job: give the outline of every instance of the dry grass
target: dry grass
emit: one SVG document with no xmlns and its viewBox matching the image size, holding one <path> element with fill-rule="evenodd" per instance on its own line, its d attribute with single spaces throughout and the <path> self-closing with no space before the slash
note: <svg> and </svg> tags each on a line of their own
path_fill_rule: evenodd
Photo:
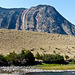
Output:
<svg viewBox="0 0 75 75">
<path fill-rule="evenodd" d="M 23 49 L 21 48 L 25 48 L 27 51 L 28 49 L 31 50 L 35 55 L 37 51 L 38 52 L 41 54 L 44 53 L 52 53 L 50 54 L 55 53 L 57 53 L 63 55 L 69 55 L 70 57 L 74 57 L 75 53 L 75 36 L 67 35 L 54 34 L 48 33 L 31 32 L 27 31 L 22 31 L 18 30 L 20 31 L 12 30 L 1 29 L 0 32 L 0 53 L 4 54 L 5 55 L 9 53 L 10 52 L 14 51 L 18 53 Z"/>
</svg>

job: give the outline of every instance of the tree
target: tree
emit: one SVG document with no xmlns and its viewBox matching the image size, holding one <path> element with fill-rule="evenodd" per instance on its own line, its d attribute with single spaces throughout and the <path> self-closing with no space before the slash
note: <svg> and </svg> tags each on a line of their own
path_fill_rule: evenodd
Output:
<svg viewBox="0 0 75 75">
<path fill-rule="evenodd" d="M 19 61 L 18 58 L 18 56 L 14 51 L 12 52 L 6 56 L 6 58 L 9 64 L 12 65 L 18 65 Z"/>
<path fill-rule="evenodd" d="M 19 55 L 20 59 L 21 60 L 25 59 L 25 53 L 23 49 Z"/>
<path fill-rule="evenodd" d="M 19 55 L 19 61 L 21 65 L 26 65 L 26 56 L 24 51 L 23 49 Z"/>
<path fill-rule="evenodd" d="M 50 58 L 49 54 L 44 54 L 42 59 L 44 63 L 50 63 Z"/>
<path fill-rule="evenodd" d="M 64 57 L 58 54 L 57 53 L 54 57 L 54 63 L 59 64 L 63 64 L 64 62 Z"/>
<path fill-rule="evenodd" d="M 1 54 L 0 55 L 0 66 L 7 66 L 8 64 L 5 57 Z"/>
<path fill-rule="evenodd" d="M 27 63 L 27 64 L 31 65 L 29 64 L 34 64 L 35 57 L 34 57 L 33 53 L 30 52 L 32 51 L 27 50 L 25 53 L 26 58 L 25 56 Z"/>
<path fill-rule="evenodd" d="M 44 54 L 42 59 L 43 61 L 44 62 L 50 64 L 63 64 L 64 62 L 64 57 L 60 55 L 56 54 L 57 55 L 49 54 Z"/>
</svg>

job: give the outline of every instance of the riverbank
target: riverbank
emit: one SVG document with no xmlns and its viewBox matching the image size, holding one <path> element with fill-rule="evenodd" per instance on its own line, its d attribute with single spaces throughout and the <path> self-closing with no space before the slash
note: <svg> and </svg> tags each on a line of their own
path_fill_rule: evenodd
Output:
<svg viewBox="0 0 75 75">
<path fill-rule="evenodd" d="M 26 66 L 28 67 L 23 66 L 19 67 L 20 66 L 13 66 L 9 67 L 0 67 L 0 75 L 23 75 L 27 73 L 40 72 L 74 72 L 75 74 L 75 69 L 63 70 L 50 70 L 38 69 L 33 66 Z"/>
</svg>

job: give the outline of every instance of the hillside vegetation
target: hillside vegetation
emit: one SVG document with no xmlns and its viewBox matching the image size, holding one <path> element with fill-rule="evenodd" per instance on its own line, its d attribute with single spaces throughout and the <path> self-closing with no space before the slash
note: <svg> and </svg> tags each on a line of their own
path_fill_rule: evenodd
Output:
<svg viewBox="0 0 75 75">
<path fill-rule="evenodd" d="M 75 36 L 67 35 L 54 34 L 48 33 L 33 32 L 26 31 L 8 30 L 4 29 L 0 29 L 0 54 L 2 54 L 6 55 L 10 52 L 16 51 L 14 52 L 19 53 L 20 53 L 22 49 L 31 50 L 34 54 L 35 55 L 38 51 L 41 55 L 43 53 L 50 54 L 48 53 L 52 54 L 55 53 L 60 54 L 66 56 L 64 55 L 68 55 L 70 57 L 74 57 L 75 53 Z"/>
</svg>

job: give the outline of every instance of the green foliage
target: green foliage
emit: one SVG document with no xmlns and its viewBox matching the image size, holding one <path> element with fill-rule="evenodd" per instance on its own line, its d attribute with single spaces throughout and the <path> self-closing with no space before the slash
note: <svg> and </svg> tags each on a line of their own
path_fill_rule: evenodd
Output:
<svg viewBox="0 0 75 75">
<path fill-rule="evenodd" d="M 1 54 L 0 55 L 0 63 L 6 60 L 4 56 Z"/>
<path fill-rule="evenodd" d="M 8 55 L 7 54 L 6 58 L 9 63 L 9 64 L 16 65 L 17 64 L 19 60 L 18 61 L 18 56 L 14 51 L 12 52 Z"/>
<path fill-rule="evenodd" d="M 5 57 L 1 54 L 0 55 L 0 66 L 7 65 L 8 64 Z"/>
<path fill-rule="evenodd" d="M 65 55 L 66 60 L 69 59 L 69 56 L 67 55 Z"/>
<path fill-rule="evenodd" d="M 22 61 L 25 57 L 25 53 L 23 49 L 19 55 L 19 57 Z"/>
<path fill-rule="evenodd" d="M 28 49 L 25 53 L 24 50 L 22 50 L 20 54 L 16 54 L 14 51 L 12 52 L 8 55 L 6 57 L 7 60 L 10 65 L 31 65 L 34 61 L 35 58 L 34 57 L 33 53 L 31 53 Z"/>
<path fill-rule="evenodd" d="M 26 63 L 26 56 L 24 51 L 23 49 L 19 55 L 18 54 L 19 61 L 21 65 L 25 65 Z"/>
<path fill-rule="evenodd" d="M 31 65 L 35 64 L 34 61 L 35 63 L 35 58 L 37 59 L 41 59 L 44 63 L 51 64 L 63 64 L 67 62 L 64 62 L 64 57 L 58 54 L 53 54 L 55 55 L 51 54 L 44 54 L 40 55 L 37 51 L 37 55 L 36 53 L 35 57 L 34 56 L 32 52 L 28 50 L 27 49 L 25 53 L 25 50 L 22 50 L 21 53 L 18 54 L 13 51 L 14 52 L 9 53 L 6 57 L 1 54 L 0 55 L 0 66 L 2 66 L 7 65 L 5 66 L 10 65 L 19 65 L 17 66 L 21 65 L 19 66 L 24 65 Z M 71 64 L 75 64 L 75 59 L 71 59 L 73 60 L 69 61 Z M 70 57 L 66 55 L 65 54 L 65 58 L 67 59 Z"/>
<path fill-rule="evenodd" d="M 44 63 L 51 63 L 51 55 L 49 54 L 44 54 L 42 59 Z"/>
<path fill-rule="evenodd" d="M 42 59 L 44 63 L 53 64 L 51 63 L 56 64 L 60 64 L 64 63 L 64 57 L 60 55 L 56 54 L 57 55 L 48 54 L 44 54 Z"/>
<path fill-rule="evenodd" d="M 64 62 L 64 57 L 58 54 L 57 53 L 54 57 L 54 62 L 53 63 L 59 64 L 63 64 Z"/>
</svg>

